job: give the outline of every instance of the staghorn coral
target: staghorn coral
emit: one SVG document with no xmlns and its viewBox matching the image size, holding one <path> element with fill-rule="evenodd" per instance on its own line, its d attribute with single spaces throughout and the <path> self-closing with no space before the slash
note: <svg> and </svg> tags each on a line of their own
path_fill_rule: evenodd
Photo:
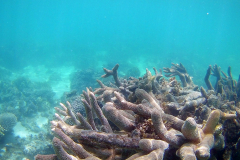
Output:
<svg viewBox="0 0 240 160">
<path fill-rule="evenodd" d="M 117 74 L 118 64 L 111 70 L 104 69 L 105 73 L 104 78 L 112 75 L 117 85 L 109 87 L 98 81 L 101 87 L 92 92 L 90 89 L 83 91 L 82 100 L 86 113 L 86 118 L 80 113 L 74 114 L 70 103 L 60 104 L 61 108 L 55 108 L 57 113 L 55 115 L 57 119 L 51 122 L 54 136 L 53 143 L 53 147 L 55 151 L 55 155 L 38 155 L 34 158 L 38 160 L 55 159 L 126 159 L 130 160 L 135 159 L 177 159 L 176 155 L 181 159 L 186 160 L 190 160 L 198 159 L 203 160 L 219 156 L 218 150 L 224 149 L 225 144 L 224 137 L 220 127 L 226 119 L 234 121 L 234 125 L 238 125 L 239 115 L 234 104 L 229 104 L 222 99 L 217 97 L 218 104 L 234 105 L 227 109 L 211 106 L 209 102 L 211 94 L 206 92 L 202 87 L 200 90 L 192 82 L 183 65 L 173 65 L 172 69 L 164 69 L 174 75 L 179 75 L 184 87 L 181 87 L 175 78 L 166 79 L 162 77 L 161 72 L 155 71 L 155 77 L 148 69 L 142 78 L 136 79 L 132 78 L 127 80 L 118 78 Z M 74 124 L 65 123 L 70 118 Z M 214 148 L 215 152 L 211 152 Z"/>
<path fill-rule="evenodd" d="M 101 76 L 104 78 L 108 77 L 112 75 L 114 79 L 117 86 L 120 87 L 122 84 L 119 80 L 117 72 L 119 65 L 120 64 L 116 64 L 112 69 L 113 70 L 109 70 L 105 68 L 104 69 L 105 74 Z"/>
<path fill-rule="evenodd" d="M 181 64 L 176 64 L 172 63 L 172 67 L 170 68 L 163 68 L 165 73 L 168 73 L 164 75 L 167 77 L 171 77 L 177 75 L 178 75 L 182 83 L 183 87 L 185 87 L 193 85 L 192 79 L 191 78 L 187 72 L 186 68 L 180 63 Z"/>
<path fill-rule="evenodd" d="M 236 105 L 239 102 L 240 96 L 240 75 L 238 81 L 234 80 L 232 76 L 231 70 L 231 66 L 228 67 L 227 74 L 225 72 L 221 71 L 221 69 L 216 63 L 213 67 L 210 65 L 207 71 L 206 75 L 204 79 L 207 86 L 208 90 L 215 90 L 216 94 L 220 94 L 222 99 L 232 101 L 234 101 Z M 213 88 L 211 83 L 209 79 L 211 75 L 215 76 L 216 78 L 216 80 L 214 88 Z"/>
</svg>

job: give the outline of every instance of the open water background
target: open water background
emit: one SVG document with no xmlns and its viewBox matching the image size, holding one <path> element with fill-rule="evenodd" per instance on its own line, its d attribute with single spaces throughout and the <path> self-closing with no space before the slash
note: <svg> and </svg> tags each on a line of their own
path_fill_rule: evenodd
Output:
<svg viewBox="0 0 240 160">
<path fill-rule="evenodd" d="M 201 83 L 209 64 L 210 65 L 218 64 L 226 72 L 228 66 L 232 66 L 234 79 L 238 79 L 240 65 L 239 61 L 240 57 L 240 2 L 237 0 L 181 0 L 78 0 L 8 0 L 6 1 L 0 1 L 0 66 L 13 70 L 18 70 L 28 66 L 33 66 L 43 65 L 47 68 L 65 66 L 73 66 L 77 69 L 100 69 L 103 67 L 113 67 L 116 63 L 120 63 L 120 68 L 123 72 L 132 67 L 138 67 L 143 75 L 145 68 L 160 67 L 170 67 L 172 63 L 183 63 L 197 82 Z"/>
</svg>

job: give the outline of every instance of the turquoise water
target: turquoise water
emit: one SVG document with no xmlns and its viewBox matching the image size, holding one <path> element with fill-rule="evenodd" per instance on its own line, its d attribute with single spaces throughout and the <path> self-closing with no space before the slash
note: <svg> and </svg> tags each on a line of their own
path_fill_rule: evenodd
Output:
<svg viewBox="0 0 240 160">
<path fill-rule="evenodd" d="M 79 68 L 85 68 L 102 66 L 109 64 L 121 63 L 122 69 L 136 64 L 141 70 L 155 66 L 159 68 L 170 66 L 170 62 L 186 64 L 190 71 L 193 67 L 196 72 L 206 70 L 208 65 L 218 63 L 223 69 L 230 65 L 232 65 L 234 75 L 238 76 L 240 41 L 239 21 L 240 15 L 240 1 L 228 1 L 183 1 L 165 0 L 161 1 L 153 0 L 152 1 L 142 0 L 119 1 L 105 0 L 100 1 L 94 0 L 71 1 L 55 0 L 35 0 L 37 1 L 28 0 L 22 1 L 12 0 L 0 2 L 0 60 L 2 66 L 17 69 L 31 65 L 45 65 L 49 67 L 53 67 L 65 65 L 73 65 Z"/>
<path fill-rule="evenodd" d="M 225 73 L 228 66 L 231 66 L 234 79 L 238 80 L 240 64 L 240 1 L 234 0 L 223 0 L 217 1 L 207 0 L 134 0 L 50 0 L 1 0 L 0 5 L 0 72 L 0 84 L 5 90 L 1 88 L 0 96 L 5 95 L 7 100 L 0 99 L 0 112 L 7 112 L 14 113 L 18 119 L 18 127 L 14 129 L 14 136 L 20 136 L 21 142 L 18 147 L 24 150 L 26 157 L 33 157 L 30 153 L 38 153 L 42 148 L 35 148 L 24 139 L 24 144 L 21 139 L 40 133 L 39 128 L 44 128 L 42 132 L 47 135 L 49 128 L 47 124 L 54 114 L 53 108 L 60 102 L 64 92 L 69 92 L 75 84 L 71 84 L 71 74 L 77 71 L 82 75 L 86 76 L 81 87 L 96 86 L 95 80 L 103 74 L 102 67 L 111 68 L 118 62 L 120 66 L 119 71 L 120 77 L 129 76 L 130 70 L 140 69 L 138 77 L 144 75 L 146 67 L 153 71 L 152 67 L 160 68 L 170 67 L 172 63 L 182 63 L 193 78 L 195 84 L 206 87 L 203 79 L 209 65 L 218 64 Z M 0 142 L 0 160 L 3 153 L 2 144 L 11 143 L 3 138 Z M 21 90 L 21 94 L 25 94 L 25 97 L 14 98 L 20 94 L 11 91 Z M 21 105 L 31 108 L 33 110 L 21 109 Z M 51 144 L 51 137 L 44 136 Z M 51 97 L 41 95 L 47 92 Z M 33 121 L 31 125 L 27 125 L 28 121 Z M 7 95 L 9 89 L 12 95 Z M 19 132 L 27 129 L 26 133 Z M 11 104 L 6 101 L 12 99 Z M 34 119 L 37 115 L 39 120 Z M 36 97 L 38 101 L 33 102 Z M 44 149 L 48 147 L 42 145 Z M 54 152 L 50 150 L 49 154 Z M 88 75 L 92 76 L 87 79 Z M 32 98 L 28 99 L 27 95 Z M 33 90 L 33 93 L 28 90 Z"/>
</svg>

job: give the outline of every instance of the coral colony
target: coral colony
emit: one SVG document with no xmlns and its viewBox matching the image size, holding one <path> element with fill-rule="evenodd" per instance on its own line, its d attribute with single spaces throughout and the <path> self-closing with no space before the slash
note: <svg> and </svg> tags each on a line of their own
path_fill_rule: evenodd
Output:
<svg viewBox="0 0 240 160">
<path fill-rule="evenodd" d="M 81 95 L 81 100 L 85 108 L 86 119 L 81 113 L 74 113 L 69 102 L 65 104 L 61 103 L 59 108 L 56 107 L 56 120 L 51 122 L 54 136 L 52 144 L 55 151 L 54 155 L 36 155 L 35 160 L 57 160 L 100 159 L 125 159 L 129 160 L 138 159 L 159 159 L 206 160 L 211 158 L 214 159 L 228 159 L 240 157 L 239 127 L 239 118 L 240 78 L 237 83 L 232 76 L 230 66 L 228 69 L 228 74 L 226 74 L 216 65 L 208 68 L 207 73 L 204 79 L 208 89 L 207 92 L 203 87 L 199 87 L 194 84 L 185 67 L 181 64 L 172 64 L 172 68 L 163 68 L 165 75 L 168 79 L 163 77 L 162 71 L 157 71 L 154 67 L 155 76 L 146 68 L 146 73 L 143 77 L 137 78 L 130 77 L 127 79 L 119 79 L 117 71 L 119 66 L 118 64 L 111 70 L 104 68 L 104 73 L 103 78 L 113 76 L 115 83 L 107 86 L 97 79 L 97 81 L 101 87 L 94 90 L 87 88 Z M 212 75 L 216 77 L 216 82 L 213 88 L 209 78 Z M 174 76 L 178 76 L 182 83 L 179 83 Z"/>
</svg>

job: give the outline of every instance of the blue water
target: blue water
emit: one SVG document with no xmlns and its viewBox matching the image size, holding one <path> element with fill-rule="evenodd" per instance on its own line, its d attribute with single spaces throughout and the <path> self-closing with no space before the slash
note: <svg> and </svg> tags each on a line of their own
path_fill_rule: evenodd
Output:
<svg viewBox="0 0 240 160">
<path fill-rule="evenodd" d="M 188 0 L 120 0 L 72 0 L 68 1 L 60 0 L 9 0 L 0 2 L 0 65 L 13 70 L 23 68 L 30 65 L 35 66 L 40 65 L 44 65 L 48 67 L 67 66 L 74 66 L 81 69 L 88 68 L 96 68 L 96 65 L 111 67 L 118 62 L 123 71 L 132 66 L 137 66 L 142 72 L 146 68 L 158 67 L 156 68 L 169 67 L 172 62 L 177 63 L 182 62 L 193 76 L 202 79 L 209 65 L 219 64 L 225 72 L 230 64 L 232 66 L 234 77 L 238 77 L 240 64 L 239 65 L 240 53 L 240 38 L 240 20 L 240 2 L 236 0 L 222 0 L 218 1 L 210 0 L 196 0 L 192 1 Z"/>
</svg>

